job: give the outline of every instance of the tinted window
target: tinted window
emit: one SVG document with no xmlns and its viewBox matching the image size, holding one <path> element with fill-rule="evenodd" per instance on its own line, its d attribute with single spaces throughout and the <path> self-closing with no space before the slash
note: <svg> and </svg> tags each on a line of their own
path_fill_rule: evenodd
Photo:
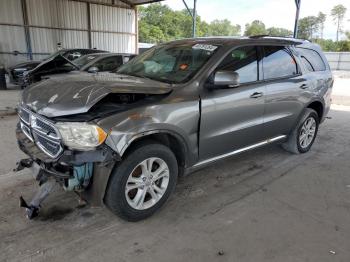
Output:
<svg viewBox="0 0 350 262">
<path fill-rule="evenodd" d="M 264 47 L 264 56 L 263 63 L 264 79 L 271 79 L 296 75 L 298 71 L 297 69 L 297 65 L 294 59 L 290 54 L 288 50 L 284 47 L 278 46 L 271 46 L 269 47 Z"/>
<path fill-rule="evenodd" d="M 320 56 L 316 51 L 309 49 L 301 48 L 297 48 L 298 51 L 301 57 L 304 64 L 308 71 L 324 71 L 327 69 L 326 68 L 325 64 Z"/>
<path fill-rule="evenodd" d="M 307 70 L 311 72 L 315 70 L 314 69 L 312 65 L 308 59 L 307 59 L 303 56 L 301 56 L 302 63 L 303 63 Z"/>
<path fill-rule="evenodd" d="M 72 61 L 81 57 L 82 55 L 80 51 L 74 50 L 76 51 L 69 52 L 64 55 L 66 58 Z"/>
<path fill-rule="evenodd" d="M 122 57 L 120 56 L 112 56 L 114 57 L 110 57 L 104 58 L 98 61 L 94 64 L 92 66 L 98 67 L 99 71 L 111 71 L 116 69 L 120 66 L 122 65 Z"/>
<path fill-rule="evenodd" d="M 75 60 L 74 63 L 76 65 L 80 68 L 81 68 L 92 61 L 93 60 L 99 57 L 96 55 L 86 55 L 84 56 L 83 56 Z"/>
<path fill-rule="evenodd" d="M 218 67 L 217 70 L 224 70 L 236 72 L 239 74 L 240 83 L 254 82 L 258 80 L 258 61 L 256 47 L 252 46 L 247 47 L 242 47 L 235 49 L 228 54 Z"/>
</svg>

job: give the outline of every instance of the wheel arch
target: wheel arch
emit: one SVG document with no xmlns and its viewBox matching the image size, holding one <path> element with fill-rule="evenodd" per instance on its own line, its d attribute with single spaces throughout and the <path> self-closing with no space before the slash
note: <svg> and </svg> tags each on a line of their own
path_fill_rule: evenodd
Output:
<svg viewBox="0 0 350 262">
<path fill-rule="evenodd" d="M 149 141 L 154 141 L 164 145 L 170 148 L 170 149 L 174 154 L 178 162 L 179 169 L 179 173 L 180 177 L 184 172 L 184 170 L 189 164 L 190 160 L 189 153 L 189 149 L 188 145 L 185 140 L 182 136 L 174 132 L 167 130 L 156 130 L 144 132 L 134 136 L 128 142 L 120 153 L 122 159 L 130 152 L 136 147 L 140 144 L 145 143 Z"/>
<path fill-rule="evenodd" d="M 312 101 L 305 107 L 308 108 L 315 110 L 317 113 L 319 118 L 319 122 L 323 122 L 322 121 L 324 114 L 325 107 L 324 109 L 324 103 L 323 103 L 319 100 L 316 100 Z"/>
<path fill-rule="evenodd" d="M 130 152 L 138 146 L 144 144 L 148 143 L 157 142 L 164 145 L 169 147 L 174 154 L 178 162 L 179 177 L 180 176 L 184 175 L 186 166 L 188 165 L 190 161 L 188 145 L 185 141 L 180 135 L 170 131 L 166 130 L 162 131 L 158 130 L 156 131 L 152 131 L 144 132 L 134 136 L 127 144 L 123 149 L 121 155 L 121 159 L 125 158 L 128 154 Z M 114 169 L 118 167 L 118 160 L 110 169 L 107 175 L 103 178 L 99 175 L 95 182 L 100 185 L 95 186 L 100 189 L 99 193 L 100 197 L 100 203 L 104 204 L 106 194 L 111 178 Z"/>
</svg>

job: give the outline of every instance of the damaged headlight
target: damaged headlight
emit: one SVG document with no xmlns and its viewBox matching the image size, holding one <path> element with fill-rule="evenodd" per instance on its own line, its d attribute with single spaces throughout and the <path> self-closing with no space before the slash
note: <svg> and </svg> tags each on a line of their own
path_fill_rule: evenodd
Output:
<svg viewBox="0 0 350 262">
<path fill-rule="evenodd" d="M 79 123 L 71 122 L 73 123 L 65 122 L 56 123 L 56 127 L 57 127 L 61 135 L 64 144 L 70 148 L 80 150 L 88 150 L 93 149 L 104 142 L 107 136 L 106 132 L 98 126 L 96 125 L 85 123 Z"/>
</svg>

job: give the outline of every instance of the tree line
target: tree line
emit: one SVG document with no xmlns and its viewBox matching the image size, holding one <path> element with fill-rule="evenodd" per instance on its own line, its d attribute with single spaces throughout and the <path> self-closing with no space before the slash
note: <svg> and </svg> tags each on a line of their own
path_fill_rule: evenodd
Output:
<svg viewBox="0 0 350 262">
<path fill-rule="evenodd" d="M 156 3 L 151 4 L 146 7 L 142 6 L 139 9 L 139 41 L 147 43 L 159 43 L 184 38 L 188 38 L 192 36 L 192 19 L 186 9 L 178 11 L 173 10 L 166 5 Z M 350 51 L 350 32 L 344 32 L 343 27 L 345 16 L 347 9 L 342 5 L 337 5 L 331 11 L 331 18 L 337 26 L 336 41 L 323 39 L 324 24 L 327 18 L 326 14 L 321 12 L 316 16 L 309 16 L 299 19 L 298 37 L 319 43 L 325 51 Z M 219 20 L 215 20 L 209 23 L 203 20 L 198 14 L 196 19 L 197 31 L 196 35 L 199 37 L 210 36 L 239 36 L 243 34 L 244 36 L 264 35 L 288 37 L 292 37 L 293 33 L 292 31 L 284 28 L 274 27 L 267 28 L 262 21 L 256 20 L 246 24 L 243 31 L 239 24 L 233 24 L 227 19 Z M 343 32 L 347 36 L 348 40 L 339 41 L 339 37 Z"/>
</svg>

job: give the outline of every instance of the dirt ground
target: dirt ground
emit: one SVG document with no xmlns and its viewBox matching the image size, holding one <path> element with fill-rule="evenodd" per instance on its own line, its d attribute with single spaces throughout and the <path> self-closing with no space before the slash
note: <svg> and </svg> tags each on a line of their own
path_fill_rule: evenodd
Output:
<svg viewBox="0 0 350 262">
<path fill-rule="evenodd" d="M 284 151 L 279 146 L 274 145 L 224 160 L 180 180 L 175 193 L 165 207 L 158 213 L 149 219 L 136 223 L 128 223 L 116 217 L 104 208 L 77 208 L 77 199 L 74 193 L 65 193 L 59 187 L 44 204 L 41 216 L 33 221 L 26 220 L 23 211 L 18 206 L 18 197 L 22 195 L 29 199 L 38 187 L 27 171 L 12 173 L 0 176 L 0 261 L 180 261 L 228 261 L 251 262 L 274 261 L 278 262 L 315 261 L 350 261 L 350 114 L 350 107 L 342 106 L 333 106 L 328 119 L 320 128 L 319 135 L 311 152 L 303 155 L 292 155 Z M 5 146 L 0 147 L 2 157 L 11 152 L 7 165 L 0 170 L 8 169 L 19 155 L 10 139 Z M 15 117 L 10 117 L 1 120 L 1 130 L 8 128 L 3 134 L 10 132 L 10 126 L 16 122 Z M 3 121 L 8 121 L 5 126 Z"/>
</svg>

